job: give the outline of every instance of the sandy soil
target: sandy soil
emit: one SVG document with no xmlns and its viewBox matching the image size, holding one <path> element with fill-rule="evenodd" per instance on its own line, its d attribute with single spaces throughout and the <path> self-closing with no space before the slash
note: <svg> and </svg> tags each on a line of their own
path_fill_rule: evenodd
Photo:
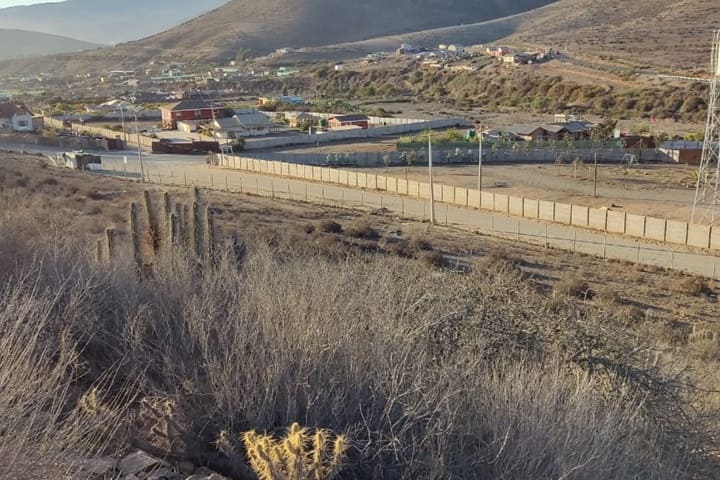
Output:
<svg viewBox="0 0 720 480">
<path fill-rule="evenodd" d="M 575 168 L 570 165 L 492 165 L 483 167 L 483 189 L 498 193 L 594 207 L 610 207 L 617 210 L 646 215 L 686 221 L 690 219 L 695 187 L 693 177 L 696 167 L 681 165 L 645 165 L 629 168 L 612 165 L 599 165 L 598 171 L 597 197 L 593 196 L 594 167 L 588 164 Z M 435 167 L 436 182 L 469 188 L 477 188 L 478 166 Z M 407 170 L 403 167 L 386 168 L 364 169 L 405 179 Z M 427 181 L 427 167 L 413 167 L 407 171 L 407 179 Z"/>
</svg>

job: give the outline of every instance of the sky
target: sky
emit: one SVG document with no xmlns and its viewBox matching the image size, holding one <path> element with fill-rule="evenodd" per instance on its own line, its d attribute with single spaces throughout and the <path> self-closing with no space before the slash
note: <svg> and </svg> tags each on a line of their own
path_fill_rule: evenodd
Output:
<svg viewBox="0 0 720 480">
<path fill-rule="evenodd" d="M 0 0 L 0 8 L 4 8 L 19 5 L 27 5 L 39 3 L 53 3 L 64 0 Z"/>
</svg>

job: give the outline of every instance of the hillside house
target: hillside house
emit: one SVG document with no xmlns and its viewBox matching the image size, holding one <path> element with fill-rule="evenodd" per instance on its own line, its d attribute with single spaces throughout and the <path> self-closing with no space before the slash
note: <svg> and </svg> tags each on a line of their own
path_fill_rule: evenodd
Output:
<svg viewBox="0 0 720 480">
<path fill-rule="evenodd" d="M 355 127 L 363 129 L 369 129 L 369 117 L 362 114 L 351 114 L 349 115 L 337 115 L 333 116 L 328 119 L 328 126 L 332 129 Z"/>
<path fill-rule="evenodd" d="M 223 108 L 212 106 L 203 100 L 187 99 L 173 104 L 164 106 L 160 108 L 162 120 L 162 128 L 172 130 L 177 128 L 177 122 L 181 121 L 196 122 L 211 120 L 214 118 L 220 118 L 224 116 Z"/>
<path fill-rule="evenodd" d="M 243 137 L 251 137 L 268 135 L 275 132 L 279 129 L 278 125 L 272 123 L 269 117 L 262 113 L 252 110 L 238 112 L 232 118 L 217 118 L 211 124 L 217 138 L 222 138 L 233 139 Z"/>
<path fill-rule="evenodd" d="M 536 142 L 543 141 L 553 141 L 569 139 L 572 140 L 582 140 L 590 138 L 592 131 L 592 125 L 586 122 L 570 121 L 572 122 L 541 124 L 514 125 L 507 129 L 508 132 L 524 140 Z"/>
<path fill-rule="evenodd" d="M 659 149 L 660 152 L 667 156 L 668 160 L 678 163 L 699 166 L 701 162 L 704 143 L 700 141 L 694 141 L 674 140 L 672 141 L 667 141 L 662 143 Z"/>
<path fill-rule="evenodd" d="M 297 112 L 295 113 L 291 113 L 287 115 L 288 121 L 288 126 L 292 128 L 299 128 L 304 125 L 308 124 L 317 123 L 317 118 L 311 114 L 306 112 Z"/>
<path fill-rule="evenodd" d="M 510 54 L 513 52 L 512 48 L 503 46 L 497 47 L 491 46 L 486 48 L 486 52 L 490 57 L 501 59 L 505 56 Z"/>
<path fill-rule="evenodd" d="M 21 105 L 16 105 L 12 103 L 2 103 L 0 106 L 0 130 L 9 130 L 17 132 L 31 132 L 35 130 L 35 127 L 33 123 L 33 115 L 28 109 Z"/>
</svg>

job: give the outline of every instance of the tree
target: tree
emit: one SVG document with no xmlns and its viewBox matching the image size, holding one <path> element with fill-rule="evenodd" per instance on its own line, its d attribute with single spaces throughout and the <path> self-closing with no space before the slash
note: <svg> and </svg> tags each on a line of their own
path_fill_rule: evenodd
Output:
<svg viewBox="0 0 720 480">
<path fill-rule="evenodd" d="M 593 130 L 592 135 L 594 139 L 603 140 L 612 137 L 616 128 L 617 128 L 618 121 L 613 119 L 605 118 L 601 122 L 597 124 Z"/>
</svg>

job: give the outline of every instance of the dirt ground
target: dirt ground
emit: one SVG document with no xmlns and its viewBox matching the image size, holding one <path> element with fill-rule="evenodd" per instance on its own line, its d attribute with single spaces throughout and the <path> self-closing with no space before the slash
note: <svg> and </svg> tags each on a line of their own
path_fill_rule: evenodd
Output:
<svg viewBox="0 0 720 480">
<path fill-rule="evenodd" d="M 593 197 L 594 165 L 585 164 L 577 167 L 571 165 L 529 164 L 512 165 L 487 165 L 483 167 L 483 189 L 492 192 L 594 207 L 606 207 L 620 211 L 664 218 L 686 221 L 690 220 L 695 190 L 696 167 L 683 165 L 647 164 L 632 167 L 613 165 L 598 165 L 597 197 Z M 469 188 L 477 188 L 478 176 L 478 166 L 462 165 L 458 166 L 441 166 L 434 169 L 435 182 Z M 428 172 L 426 167 L 415 167 L 408 169 L 400 167 L 364 169 L 364 171 L 427 182 Z"/>
<path fill-rule="evenodd" d="M 268 242 L 283 237 L 292 242 L 339 243 L 384 255 L 394 254 L 387 246 L 403 239 L 422 237 L 445 256 L 449 265 L 460 270 L 471 268 L 490 268 L 498 264 L 521 270 L 525 278 L 542 292 L 552 296 L 553 286 L 564 277 L 584 278 L 598 296 L 592 301 L 603 307 L 626 309 L 629 322 L 645 325 L 649 332 L 661 333 L 669 344 L 686 337 L 692 328 L 719 329 L 720 309 L 716 293 L 720 284 L 709 282 L 710 293 L 697 293 L 692 287 L 694 279 L 675 272 L 611 261 L 487 237 L 388 216 L 380 212 L 365 212 L 230 193 L 204 192 L 216 213 L 216 223 L 223 233 L 238 232 L 245 239 L 265 238 Z M 109 226 L 126 231 L 130 202 L 142 202 L 143 185 L 136 182 L 48 167 L 40 158 L 0 153 L 0 191 L 5 195 L 19 194 L 27 204 L 43 206 L 42 213 L 57 228 L 71 233 L 79 238 L 88 236 L 90 246 Z M 317 231 L 321 221 L 332 219 L 345 227 L 361 224 L 369 225 L 379 233 L 378 239 L 359 240 L 342 234 L 322 234 Z M 154 189 L 171 192 L 174 198 L 183 199 L 191 197 L 188 189 Z"/>
</svg>

